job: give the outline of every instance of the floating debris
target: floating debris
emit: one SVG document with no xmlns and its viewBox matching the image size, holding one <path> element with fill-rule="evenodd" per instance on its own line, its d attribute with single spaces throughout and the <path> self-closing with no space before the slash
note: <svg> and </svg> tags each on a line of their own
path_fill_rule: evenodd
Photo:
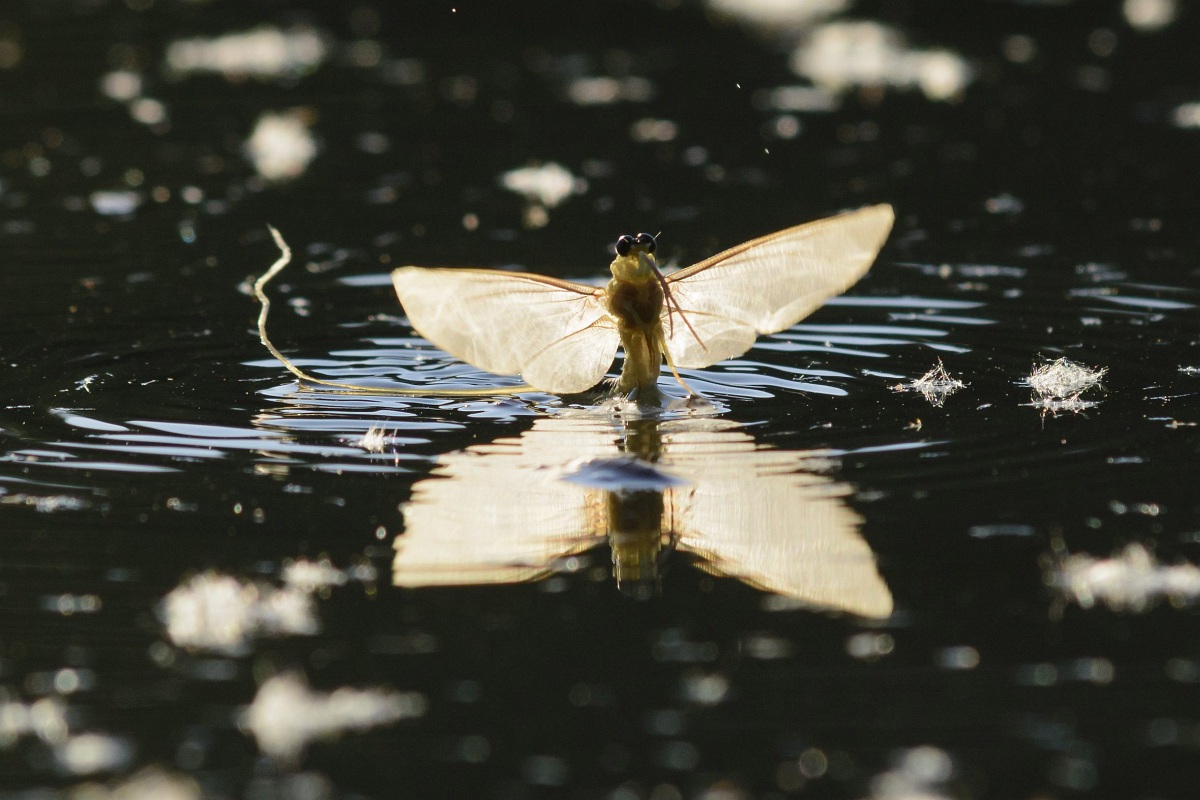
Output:
<svg viewBox="0 0 1200 800">
<path fill-rule="evenodd" d="M 522 195 L 528 203 L 523 218 L 523 225 L 529 229 L 544 227 L 549 221 L 548 209 L 556 207 L 573 194 L 581 194 L 587 191 L 588 185 L 586 179 L 575 176 L 562 165 L 551 162 L 541 166 L 513 169 L 501 175 L 499 181 L 503 188 Z"/>
<path fill-rule="evenodd" d="M 27 704 L 17 701 L 0 701 L 0 749 L 8 749 L 24 736 L 35 736 L 47 744 L 58 745 L 68 740 L 68 725 L 66 717 L 67 707 L 58 697 L 50 696 Z"/>
<path fill-rule="evenodd" d="M 966 645 L 944 647 L 936 653 L 936 662 L 941 669 L 949 671 L 965 671 L 974 669 L 979 666 L 981 659 L 979 651 L 974 647 Z"/>
<path fill-rule="evenodd" d="M 98 214 L 105 216 L 129 216 L 143 203 L 144 198 L 140 192 L 124 190 L 115 191 L 96 191 L 91 193 L 89 201 L 94 211 Z"/>
<path fill-rule="evenodd" d="M 171 774 L 154 767 L 149 767 L 122 781 L 108 785 L 89 783 L 74 787 L 67 796 L 74 800 L 202 800 L 203 795 L 198 785 L 190 778 L 184 776 Z"/>
<path fill-rule="evenodd" d="M 1019 214 L 1025 210 L 1025 204 L 1021 199 L 1007 192 L 1004 192 L 985 201 L 985 209 L 988 213 L 995 214 L 1003 214 L 1014 215 Z"/>
<path fill-rule="evenodd" d="M 535 202 L 548 209 L 556 207 L 573 194 L 581 194 L 587 190 L 587 180 L 576 177 L 562 165 L 551 162 L 537 167 L 527 167 L 511 170 L 501 175 L 500 184 L 506 189 L 522 195 L 531 202 Z"/>
<path fill-rule="evenodd" d="M 356 445 L 369 453 L 383 454 L 389 440 L 385 428 L 378 426 L 372 425 L 362 437 L 356 443 Z"/>
<path fill-rule="evenodd" d="M 1013 523 L 996 523 L 992 524 L 970 526 L 968 533 L 972 538 L 984 539 L 996 537 L 1029 537 L 1034 535 L 1036 531 L 1034 527 L 1030 525 Z"/>
<path fill-rule="evenodd" d="M 131 118 L 140 123 L 156 129 L 166 123 L 168 118 L 167 107 L 163 102 L 153 98 L 142 97 L 131 102 L 128 107 Z"/>
<path fill-rule="evenodd" d="M 243 715 L 242 726 L 255 737 L 261 752 L 278 761 L 293 762 L 301 756 L 310 742 L 318 739 L 334 737 L 346 731 L 360 731 L 423 714 L 426 707 L 425 697 L 418 693 L 402 693 L 381 689 L 359 690 L 343 687 L 329 694 L 311 691 L 303 677 L 297 674 L 288 673 L 272 677 L 260 687 L 253 701 Z"/>
<path fill-rule="evenodd" d="M 712 706 L 719 705 L 728 697 L 730 688 L 730 681 L 725 675 L 719 672 L 707 673 L 700 671 L 690 671 L 685 673 L 680 682 L 680 694 L 686 701 L 702 706 Z"/>
<path fill-rule="evenodd" d="M 791 55 L 791 66 L 794 72 L 831 91 L 844 92 L 860 87 L 882 89 L 890 87 L 901 89 L 919 88 L 930 100 L 945 101 L 958 99 L 972 80 L 972 71 L 962 57 L 948 50 L 919 50 L 909 48 L 903 35 L 898 30 L 873 22 L 833 22 L 820 26 Z"/>
<path fill-rule="evenodd" d="M 92 503 L 85 499 L 70 495 L 35 495 L 23 493 L 6 494 L 4 489 L 0 489 L 0 504 L 7 505 L 31 507 L 40 513 L 53 513 L 67 511 L 78 511 L 90 508 Z"/>
<path fill-rule="evenodd" d="M 1200 102 L 1187 102 L 1175 107 L 1172 117 L 1176 127 L 1185 128 L 1200 128 Z"/>
<path fill-rule="evenodd" d="M 841 102 L 841 95 L 821 87 L 798 85 L 788 85 L 766 90 L 760 90 L 753 95 L 754 105 L 761 110 L 808 112 L 827 112 L 837 110 Z"/>
<path fill-rule="evenodd" d="M 244 152 L 260 176 L 267 180 L 275 182 L 294 179 L 303 174 L 318 152 L 316 141 L 310 129 L 316 114 L 309 109 L 294 109 L 288 112 L 278 113 L 269 112 L 261 115 L 244 147 Z"/>
<path fill-rule="evenodd" d="M 707 5 L 712 13 L 735 20 L 748 27 L 766 34 L 775 34 L 799 32 L 821 19 L 844 11 L 850 6 L 850 0 L 707 0 Z"/>
<path fill-rule="evenodd" d="M 582 77 L 572 80 L 567 88 L 567 97 L 573 103 L 584 106 L 613 104 L 621 101 L 632 102 L 645 102 L 652 98 L 654 93 L 653 84 L 646 78 L 630 76 L 619 79 L 605 76 L 598 77 Z"/>
<path fill-rule="evenodd" d="M 87 775 L 124 769 L 133 761 L 135 749 L 132 743 L 127 739 L 99 733 L 86 733 L 70 737 L 54 748 L 54 760 L 61 771 L 77 775 Z"/>
<path fill-rule="evenodd" d="M 1045 414 L 1056 416 L 1060 413 L 1071 413 L 1076 414 L 1081 413 L 1098 405 L 1097 401 L 1084 400 L 1078 396 L 1061 399 L 1048 397 L 1038 398 L 1026 405 L 1040 409 Z"/>
<path fill-rule="evenodd" d="M 42 609 L 65 616 L 71 616 L 77 614 L 87 614 L 99 612 L 103 606 L 101 598 L 95 594 L 79 594 L 64 593 L 60 594 L 43 595 L 39 600 L 39 604 Z"/>
<path fill-rule="evenodd" d="M 168 118 L 167 106 L 161 101 L 150 97 L 143 96 L 144 86 L 144 79 L 141 73 L 126 69 L 118 69 L 103 75 L 100 81 L 100 91 L 112 100 L 125 104 L 132 119 L 142 124 L 150 126 L 160 133 L 165 132 Z M 96 198 L 93 194 L 93 206 Z"/>
<path fill-rule="evenodd" d="M 1085 608 L 1093 608 L 1099 601 L 1114 611 L 1143 612 L 1164 597 L 1177 607 L 1200 600 L 1200 567 L 1186 562 L 1171 566 L 1160 565 L 1143 544 L 1133 542 L 1113 558 L 1100 559 L 1084 554 L 1068 556 L 1057 564 L 1049 578 L 1049 583 L 1054 586 L 1068 599 Z"/>
<path fill-rule="evenodd" d="M 165 60 L 168 71 L 179 76 L 199 74 L 219 74 L 230 80 L 253 78 L 261 80 L 292 77 L 311 72 L 320 66 L 328 55 L 328 48 L 322 36 L 314 29 L 301 27 L 286 31 L 265 26 L 246 31 L 213 38 L 194 38 L 173 41 L 167 46 Z"/>
<path fill-rule="evenodd" d="M 1096 401 L 1082 400 L 1081 394 L 1094 387 L 1104 388 L 1100 385 L 1101 378 L 1108 372 L 1107 368 L 1090 368 L 1061 357 L 1053 362 L 1034 367 L 1029 377 L 1020 382 L 1035 392 L 1029 405 L 1055 415 L 1060 412 L 1077 413 L 1097 405 Z"/>
<path fill-rule="evenodd" d="M 21 27 L 8 21 L 0 26 L 0 70 L 8 70 L 17 67 L 23 59 L 24 49 L 22 42 Z"/>
<path fill-rule="evenodd" d="M 643 143 L 656 142 L 668 142 L 674 140 L 678 134 L 678 125 L 670 120 L 650 118 L 644 118 L 634 122 L 630 127 L 630 136 L 634 141 Z"/>
<path fill-rule="evenodd" d="M 1200 367 L 1192 366 L 1178 366 L 1178 372 L 1186 375 L 1193 376 L 1200 375 Z"/>
<path fill-rule="evenodd" d="M 893 759 L 894 766 L 889 770 L 874 777 L 871 782 L 871 791 L 868 800 L 943 800 L 948 797 L 939 790 L 953 775 L 953 763 L 947 752 L 932 746 L 921 746 L 896 753 Z"/>
<path fill-rule="evenodd" d="M 966 386 L 963 382 L 950 376 L 939 358 L 936 365 L 921 377 L 906 384 L 897 384 L 892 387 L 894 391 L 913 391 L 920 392 L 930 404 L 936 408 L 942 407 L 948 397 Z"/>
<path fill-rule="evenodd" d="M 162 609 L 167 635 L 175 645 L 186 648 L 213 651 L 234 655 L 244 652 L 252 640 L 265 636 L 312 635 L 318 633 L 319 627 L 313 602 L 308 592 L 290 586 L 280 590 L 264 583 L 247 583 L 230 576 L 206 572 L 175 588 L 164 598 Z"/>
<path fill-rule="evenodd" d="M 864 631 L 850 636 L 846 642 L 846 652 L 852 657 L 866 661 L 876 661 L 894 652 L 895 644 L 894 638 L 891 634 L 874 631 Z"/>
<path fill-rule="evenodd" d="M 107 73 L 101 78 L 100 85 L 101 91 L 111 99 L 120 102 L 130 102 L 141 96 L 143 87 L 143 79 L 140 73 L 125 68 Z"/>
<path fill-rule="evenodd" d="M 309 593 L 346 584 L 352 581 L 363 583 L 374 583 L 377 578 L 377 570 L 370 564 L 357 565 L 346 570 L 339 569 L 326 559 L 311 561 L 301 559 L 286 563 L 282 572 L 282 578 L 286 586 Z"/>
<path fill-rule="evenodd" d="M 1179 10 L 1178 0 L 1125 0 L 1122 7 L 1123 14 L 1131 27 L 1142 33 L 1152 33 L 1168 27 L 1176 20 Z"/>
</svg>

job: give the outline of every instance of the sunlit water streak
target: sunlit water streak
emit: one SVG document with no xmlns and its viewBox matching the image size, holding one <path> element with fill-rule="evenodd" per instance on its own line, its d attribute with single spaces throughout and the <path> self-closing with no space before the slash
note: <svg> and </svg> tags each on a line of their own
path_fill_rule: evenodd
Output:
<svg viewBox="0 0 1200 800">
<path fill-rule="evenodd" d="M 426 453 L 435 436 L 468 429 L 474 420 L 520 418 L 548 413 L 562 405 L 562 399 L 539 393 L 488 399 L 386 397 L 299 390 L 293 382 L 260 391 L 279 405 L 255 416 L 246 427 L 103 418 L 66 408 L 53 412 L 67 427 L 63 434 L 34 447 L 13 448 L 1 460 L 44 471 L 179 472 L 189 462 L 224 460 L 233 457 L 276 463 L 281 460 L 322 469 L 397 469 L 402 461 L 425 458 L 406 451 L 416 448 Z M 954 372 L 978 391 L 975 332 L 1012 324 L 1001 286 L 972 300 L 930 295 L 834 297 L 820 316 L 854 315 L 855 322 L 807 321 L 777 335 L 762 337 L 745 357 L 682 373 L 694 388 L 717 403 L 778 402 L 790 395 L 836 399 L 889 388 L 899 381 L 913 381 L 929 369 L 931 351 L 955 357 Z M 380 318 L 370 324 L 372 332 L 318 355 L 297 354 L 298 365 L 327 377 L 384 387 L 465 388 L 512 385 L 519 379 L 488 375 L 449 357 L 415 336 L 374 333 L 380 325 L 403 327 L 403 317 Z M 1195 305 L 1180 299 L 1137 296 L 1138 292 L 1184 296 L 1188 290 L 1124 281 L 1119 290 L 1099 287 L 1068 288 L 1067 297 L 1119 305 L 1097 308 L 1095 314 L 1126 314 L 1152 324 L 1164 314 L 1186 312 Z M 1021 282 L 1025 269 L 1000 265 L 960 265 L 948 269 L 952 276 Z M 370 453 L 360 446 L 361 437 L 376 427 L 387 432 L 387 453 Z M 388 275 L 378 273 L 337 279 L 350 287 L 365 288 L 386 285 Z M 244 363 L 256 372 L 280 371 L 274 359 L 258 358 Z M 932 281 L 947 275 L 945 267 L 913 265 Z M 668 375 L 659 380 L 664 391 L 679 398 L 683 393 Z M 1052 347 L 1022 356 L 1013 350 L 1013 358 L 1032 362 Z M 1009 379 L 1010 385 L 1029 373 L 1024 363 Z M 594 397 L 569 399 L 569 404 L 595 402 Z"/>
</svg>

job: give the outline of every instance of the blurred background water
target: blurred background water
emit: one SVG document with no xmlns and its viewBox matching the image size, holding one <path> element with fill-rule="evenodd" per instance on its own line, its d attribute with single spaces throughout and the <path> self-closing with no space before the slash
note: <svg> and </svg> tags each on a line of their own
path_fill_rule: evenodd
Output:
<svg viewBox="0 0 1200 800">
<path fill-rule="evenodd" d="M 0 18 L 0 784 L 10 797 L 600 797 L 609 798 L 1194 797 L 1200 744 L 1199 504 L 1196 498 L 1200 93 L 1197 10 L 1174 0 L 973 3 L 837 0 L 492 4 L 181 0 L 7 0 Z M 386 277 L 396 265 L 508 267 L 585 281 L 603 278 L 617 234 L 660 230 L 660 256 L 682 266 L 754 236 L 876 201 L 894 204 L 898 223 L 873 270 L 850 293 L 734 360 L 684 374 L 707 400 L 648 419 L 590 397 L 407 398 L 302 392 L 256 339 L 250 281 L 277 257 L 265 225 L 281 229 L 298 257 L 272 288 L 274 340 L 305 369 L 339 380 L 443 386 L 500 384 L 434 349 L 410 330 Z"/>
</svg>

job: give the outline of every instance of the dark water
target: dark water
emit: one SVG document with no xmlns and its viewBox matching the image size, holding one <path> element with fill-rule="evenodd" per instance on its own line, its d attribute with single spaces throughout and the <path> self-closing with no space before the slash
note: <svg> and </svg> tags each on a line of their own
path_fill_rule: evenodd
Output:
<svg viewBox="0 0 1200 800">
<path fill-rule="evenodd" d="M 95 796 L 174 797 L 913 797 L 1194 797 L 1200 741 L 1196 478 L 1200 325 L 1196 324 L 1200 90 L 1195 11 L 1188 3 L 863 3 L 841 15 L 765 31 L 689 3 L 386 4 L 60 1 L 1 6 L 0 355 L 0 782 L 11 797 Z M 337 380 L 462 387 L 493 381 L 414 337 L 386 282 L 399 264 L 508 266 L 585 280 L 603 274 L 616 234 L 661 229 L 662 254 L 686 265 L 737 241 L 875 201 L 895 205 L 898 225 L 871 273 L 846 296 L 737 359 L 684 375 L 708 400 L 647 417 L 581 397 L 409 398 L 302 393 L 257 341 L 247 281 L 277 257 L 264 226 L 277 225 L 298 256 L 274 287 L 273 338 L 305 368 Z M 268 111 L 316 145 L 310 164 L 254 169 L 244 143 Z M 197 72 L 217 36 L 259 29 L 291 59 L 290 65 Z M 793 49 L 855 38 L 854 56 L 811 56 L 848 82 L 909 84 L 771 93 L 814 83 L 788 67 Z M 554 164 L 569 172 L 559 204 L 503 188 L 508 171 Z M 964 387 L 944 397 L 911 390 L 939 362 Z M 1026 384 L 1063 357 L 1080 373 L 1041 394 Z M 1156 28 L 1141 17 L 1163 7 L 1177 13 Z M 890 29 L 821 27 L 870 19 Z"/>
</svg>

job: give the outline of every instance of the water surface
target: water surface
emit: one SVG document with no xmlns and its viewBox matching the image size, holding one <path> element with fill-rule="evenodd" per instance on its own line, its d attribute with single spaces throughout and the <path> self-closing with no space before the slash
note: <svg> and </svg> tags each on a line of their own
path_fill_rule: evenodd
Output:
<svg viewBox="0 0 1200 800">
<path fill-rule="evenodd" d="M 1200 374 L 1197 273 L 1194 12 L 1182 3 L 956 5 L 861 3 L 851 13 L 764 24 L 693 4 L 349 7 L 299 3 L 22 3 L 0 12 L 3 111 L 0 468 L 0 784 L 20 798 L 65 795 L 89 780 L 141 796 L 270 797 L 901 797 L 903 789 L 950 797 L 1188 797 L 1197 775 L 1199 654 L 1194 639 L 1200 511 L 1193 488 Z M 661 229 L 662 254 L 682 265 L 771 230 L 877 201 L 895 205 L 898 225 L 874 268 L 850 293 L 736 359 L 683 375 L 706 399 L 688 405 L 668 374 L 660 385 L 678 401 L 663 413 L 537 393 L 479 398 L 367 396 L 302 391 L 257 342 L 248 280 L 276 258 L 265 224 L 284 231 L 298 259 L 273 287 L 273 338 L 303 368 L 334 380 L 430 386 L 497 385 L 416 337 L 390 293 L 387 271 L 403 264 L 491 266 L 599 280 L 617 234 Z"/>
</svg>

